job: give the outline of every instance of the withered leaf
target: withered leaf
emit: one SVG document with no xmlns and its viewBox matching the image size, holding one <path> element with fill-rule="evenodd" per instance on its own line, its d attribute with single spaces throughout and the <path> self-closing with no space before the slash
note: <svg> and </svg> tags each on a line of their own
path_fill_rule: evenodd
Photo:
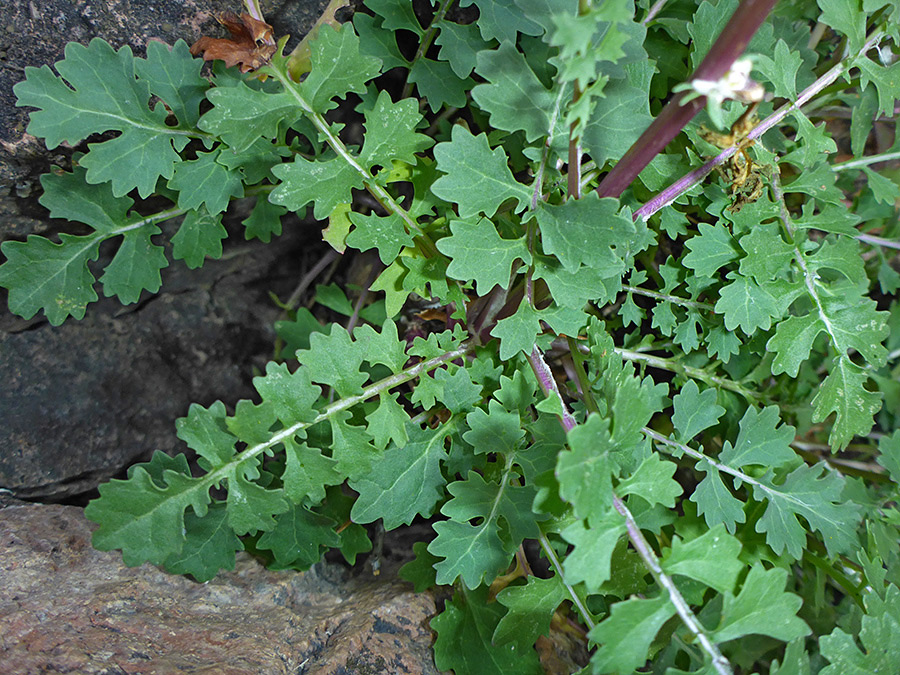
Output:
<svg viewBox="0 0 900 675">
<path fill-rule="evenodd" d="M 272 26 L 245 13 L 238 16 L 230 11 L 216 15 L 217 20 L 228 29 L 232 36 L 231 40 L 202 36 L 189 49 L 194 56 L 202 54 L 204 60 L 222 60 L 228 67 L 237 65 L 242 73 L 253 71 L 268 63 L 276 49 Z"/>
</svg>

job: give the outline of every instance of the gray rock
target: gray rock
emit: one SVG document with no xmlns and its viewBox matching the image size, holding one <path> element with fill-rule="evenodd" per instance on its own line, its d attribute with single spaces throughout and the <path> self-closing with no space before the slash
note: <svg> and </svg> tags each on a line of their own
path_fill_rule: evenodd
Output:
<svg viewBox="0 0 900 675">
<path fill-rule="evenodd" d="M 208 404 L 219 398 L 229 404 L 252 395 L 251 375 L 271 357 L 275 338 L 271 324 L 281 314 L 267 295 L 272 290 L 286 297 L 303 272 L 304 261 L 320 257 L 307 243 L 312 232 L 295 218 L 285 220 L 285 235 L 269 245 L 228 241 L 225 261 L 209 261 L 202 270 L 188 271 L 180 261 L 163 271 L 163 292 L 126 308 L 109 299 L 90 305 L 85 319 L 54 328 L 38 317 L 26 322 L 7 312 L 5 292 L 0 293 L 0 487 L 24 498 L 58 500 L 89 490 L 135 461 L 147 460 L 155 449 L 178 450 L 173 421 L 186 413 L 190 402 Z M 227 32 L 211 17 L 216 10 L 240 11 L 241 3 L 236 0 L 50 0 L 0 3 L 0 240 L 78 230 L 79 225 L 51 219 L 36 199 L 41 189 L 36 179 L 53 163 L 67 164 L 63 150 L 51 151 L 24 131 L 28 112 L 14 106 L 13 85 L 24 77 L 24 67 L 52 63 L 61 58 L 68 39 L 85 43 L 99 35 L 116 47 L 128 45 L 140 56 L 150 39 L 194 41 L 201 33 L 224 36 Z M 290 33 L 298 40 L 315 21 L 328 0 L 271 0 L 262 4 L 278 35 Z"/>
<path fill-rule="evenodd" d="M 204 585 L 145 566 L 127 569 L 117 553 L 98 552 L 90 546 L 90 526 L 77 507 L 12 505 L 0 510 L 0 662 L 4 675 L 27 675 L 50 672 L 66 672 L 84 675 L 127 673 L 166 675 L 191 672 L 225 675 L 406 673 L 420 675 L 436 675 L 430 648 L 432 637 L 427 624 L 436 607 L 428 594 L 414 594 L 410 588 L 385 573 L 378 577 L 349 578 L 344 570 L 320 563 L 307 573 L 268 571 L 243 553 L 234 572 L 223 573 Z"/>
</svg>

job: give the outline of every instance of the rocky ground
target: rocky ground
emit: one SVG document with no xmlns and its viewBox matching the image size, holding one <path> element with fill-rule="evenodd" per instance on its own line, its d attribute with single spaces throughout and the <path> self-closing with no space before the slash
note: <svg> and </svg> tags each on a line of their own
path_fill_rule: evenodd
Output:
<svg viewBox="0 0 900 675">
<path fill-rule="evenodd" d="M 310 266 L 324 256 L 318 224 L 295 219 L 284 221 L 284 234 L 274 246 L 237 238 L 221 259 L 192 272 L 177 262 L 164 271 L 163 291 L 127 308 L 110 299 L 90 305 L 85 319 L 54 328 L 39 316 L 27 321 L 10 314 L 0 296 L 0 553 L 0 671 L 6 675 L 52 672 L 93 673 L 434 673 L 428 620 L 435 611 L 434 601 L 398 581 L 390 564 L 377 578 L 364 566 L 352 571 L 337 563 L 321 563 L 306 573 L 267 571 L 249 556 L 240 557 L 237 569 L 203 585 L 146 566 L 125 568 L 118 553 L 99 553 L 90 547 L 90 527 L 80 510 L 98 485 L 160 449 L 174 453 L 184 448 L 174 436 L 174 420 L 186 414 L 189 403 L 233 402 L 251 395 L 251 377 L 272 355 L 275 336 L 272 326 L 280 313 L 268 293 L 288 297 Z M 238 0 L 25 0 L 0 7 L 0 241 L 71 230 L 72 224 L 51 220 L 39 202 L 39 176 L 53 165 L 66 166 L 73 149 L 49 150 L 26 132 L 27 111 L 15 107 L 12 86 L 24 77 L 24 67 L 50 64 L 62 58 L 65 42 L 102 37 L 117 47 L 128 44 L 140 56 L 150 39 L 192 41 L 202 33 L 220 34 L 213 12 L 240 9 Z M 278 33 L 302 37 L 328 0 L 263 0 L 262 5 Z"/>
</svg>

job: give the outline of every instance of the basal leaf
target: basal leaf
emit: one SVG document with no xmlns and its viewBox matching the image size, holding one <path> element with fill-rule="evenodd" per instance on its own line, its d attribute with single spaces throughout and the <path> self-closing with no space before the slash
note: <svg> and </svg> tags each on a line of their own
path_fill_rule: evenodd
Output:
<svg viewBox="0 0 900 675">
<path fill-rule="evenodd" d="M 801 598 L 783 590 L 788 574 L 784 569 L 778 568 L 767 570 L 757 562 L 751 569 L 737 597 L 726 591 L 721 621 L 711 636 L 716 642 L 724 642 L 749 634 L 765 635 L 787 642 L 810 634 L 810 628 L 796 615 L 802 603 Z"/>
<path fill-rule="evenodd" d="M 36 107 L 28 127 L 29 133 L 45 138 L 48 147 L 52 149 L 64 142 L 75 145 L 92 134 L 107 131 L 122 132 L 117 138 L 90 145 L 90 152 L 82 158 L 81 163 L 87 170 L 86 180 L 91 183 L 111 182 L 114 196 L 121 196 L 136 188 L 142 197 L 152 195 L 159 177 L 170 178 L 179 157 L 176 152 L 184 147 L 188 139 L 185 126 L 171 127 L 166 124 L 167 113 L 161 103 L 150 109 L 151 86 L 145 78 L 136 76 L 134 56 L 127 45 L 115 52 L 103 39 L 96 38 L 86 47 L 75 42 L 67 43 L 64 59 L 54 64 L 59 76 L 54 75 L 48 66 L 26 69 L 26 80 L 16 85 L 17 105 Z M 183 94 L 191 98 L 191 88 L 198 86 L 196 65 L 186 65 L 183 50 L 176 49 L 167 53 L 153 51 L 153 62 L 142 69 L 144 75 L 153 76 L 154 93 L 179 93 L 174 106 L 184 103 Z M 161 81 L 154 78 L 160 74 L 161 59 L 172 69 Z M 181 70 L 177 80 L 172 80 L 176 70 Z"/>
<path fill-rule="evenodd" d="M 683 442 L 688 442 L 700 432 L 714 425 L 726 411 L 716 403 L 717 395 L 715 389 L 708 389 L 700 393 L 697 384 L 692 380 L 688 380 L 677 395 L 673 397 L 674 411 L 672 421 L 679 433 L 679 437 Z"/>
<path fill-rule="evenodd" d="M 669 574 L 685 576 L 694 579 L 723 593 L 732 593 L 738 576 L 745 566 L 737 559 L 742 547 L 740 541 L 727 533 L 722 525 L 718 525 L 696 538 L 686 543 L 677 537 L 673 539 L 672 547 L 661 563 L 662 569 Z"/>
<path fill-rule="evenodd" d="M 438 170 L 446 174 L 435 181 L 431 188 L 435 195 L 447 201 L 457 203 L 460 218 L 466 219 L 482 214 L 492 216 L 503 202 L 509 198 L 517 201 L 516 211 L 522 210 L 531 200 L 531 191 L 526 186 L 515 181 L 508 167 L 506 154 L 502 148 L 489 149 L 486 134 L 475 136 L 461 126 L 456 124 L 452 129 L 450 142 L 439 143 L 434 150 Z"/>
<path fill-rule="evenodd" d="M 459 589 L 453 599 L 447 602 L 443 612 L 431 620 L 431 627 L 437 634 L 435 645 L 435 665 L 443 671 L 450 670 L 461 673 L 483 673 L 487 675 L 504 675 L 510 673 L 525 675 L 539 675 L 543 672 L 534 650 L 518 650 L 514 644 L 493 645 L 492 637 L 504 612 L 501 604 L 487 602 L 487 587 L 482 587 L 474 590 Z"/>
<path fill-rule="evenodd" d="M 197 210 L 203 205 L 212 216 L 227 210 L 231 197 L 243 197 L 243 185 L 239 174 L 218 163 L 219 149 L 208 153 L 198 152 L 195 160 L 184 161 L 177 164 L 174 171 L 174 176 L 168 181 L 168 186 L 178 192 L 178 204 L 180 208 Z"/>
<path fill-rule="evenodd" d="M 228 234 L 221 222 L 221 214 L 212 215 L 204 209 L 190 211 L 186 214 L 178 231 L 171 239 L 173 259 L 183 260 L 189 269 L 195 269 L 203 265 L 207 257 L 217 259 L 221 257 L 223 252 L 222 241 L 227 238 Z"/>
<path fill-rule="evenodd" d="M 520 650 L 529 650 L 539 636 L 548 634 L 552 615 L 566 597 L 566 590 L 559 577 L 555 575 L 547 580 L 532 576 L 525 586 L 509 586 L 497 594 L 497 601 L 507 607 L 508 611 L 501 619 L 494 632 L 492 642 L 497 645 L 512 643 Z"/>
<path fill-rule="evenodd" d="M 339 545 L 340 540 L 334 528 L 337 524 L 332 519 L 309 510 L 303 506 L 294 506 L 276 518 L 277 524 L 274 529 L 264 533 L 257 543 L 258 548 L 271 550 L 275 558 L 274 569 L 289 568 L 303 570 L 307 569 L 320 560 L 324 548 Z"/>
<path fill-rule="evenodd" d="M 485 217 L 470 221 L 451 221 L 450 226 L 452 235 L 438 241 L 437 249 L 452 259 L 446 273 L 453 278 L 465 281 L 474 280 L 479 295 L 485 295 L 498 285 L 503 289 L 509 285 L 511 272 L 517 259 L 529 264 L 532 258 L 525 241 L 525 236 L 515 239 L 505 239 L 501 238 L 492 222 Z"/>
<path fill-rule="evenodd" d="M 621 275 L 625 270 L 623 258 L 636 251 L 630 248 L 636 229 L 631 218 L 624 214 L 620 214 L 617 200 L 600 198 L 593 192 L 578 200 L 570 200 L 559 206 L 543 205 L 537 213 L 544 251 L 556 256 L 568 272 L 576 272 L 581 264 L 601 270 L 604 276 Z"/>
<path fill-rule="evenodd" d="M 664 623 L 675 614 L 676 610 L 665 593 L 653 599 L 631 599 L 617 603 L 613 606 L 609 617 L 590 631 L 588 637 L 601 646 L 593 656 L 591 662 L 595 672 L 632 672 L 646 661 L 651 643 Z"/>
<path fill-rule="evenodd" d="M 435 430 L 425 429 L 411 425 L 408 431 L 408 440 L 402 447 L 389 447 L 383 458 L 367 476 L 349 484 L 359 495 L 351 510 L 351 518 L 358 523 L 368 523 L 382 518 L 385 529 L 390 530 L 404 524 L 408 526 L 417 515 L 430 516 L 443 493 L 444 479 L 440 469 L 441 460 L 447 455 L 444 446 L 445 439 L 452 429 L 444 425 Z"/>
<path fill-rule="evenodd" d="M 302 94 L 315 112 L 326 112 L 337 104 L 331 99 L 345 96 L 349 93 L 361 93 L 365 91 L 365 83 L 379 74 L 381 63 L 380 59 L 361 54 L 359 48 L 359 39 L 350 23 L 346 23 L 337 29 L 327 24 L 322 26 L 311 46 L 311 72 L 299 87 Z"/>
<path fill-rule="evenodd" d="M 495 50 L 483 50 L 478 53 L 477 72 L 489 82 L 472 88 L 472 96 L 479 106 L 490 114 L 492 126 L 511 132 L 522 129 L 529 142 L 548 135 L 552 132 L 550 115 L 554 108 L 554 97 L 543 85 L 528 65 L 524 57 L 516 48 L 514 43 L 504 42 Z"/>
</svg>

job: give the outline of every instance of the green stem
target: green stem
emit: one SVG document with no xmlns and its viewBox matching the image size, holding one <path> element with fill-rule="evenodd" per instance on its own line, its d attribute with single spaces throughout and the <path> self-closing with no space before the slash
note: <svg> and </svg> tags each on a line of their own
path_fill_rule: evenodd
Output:
<svg viewBox="0 0 900 675">
<path fill-rule="evenodd" d="M 289 439 L 299 432 L 329 419 L 333 416 L 381 393 L 412 380 L 444 364 L 464 356 L 468 351 L 469 345 L 465 344 L 452 351 L 414 365 L 379 381 L 364 389 L 362 393 L 344 398 L 328 405 L 311 421 L 298 422 L 277 432 L 268 440 L 249 447 L 236 455 L 231 461 L 202 477 L 201 482 L 198 486 L 204 485 L 211 487 L 221 482 L 234 470 L 234 466 L 258 456 Z"/>
<path fill-rule="evenodd" d="M 294 99 L 307 118 L 311 121 L 334 152 L 352 167 L 363 179 L 367 191 L 387 210 L 399 216 L 410 233 L 415 233 L 417 240 L 422 246 L 429 257 L 440 255 L 431 239 L 420 227 L 415 220 L 394 198 L 385 188 L 377 183 L 371 172 L 359 163 L 356 158 L 334 133 L 329 124 L 320 113 L 314 111 L 288 73 L 280 68 L 273 68 L 272 71 L 285 89 Z"/>
<path fill-rule="evenodd" d="M 588 629 L 592 630 L 596 625 L 591 614 L 587 608 L 583 600 L 576 590 L 566 579 L 562 564 L 552 546 L 546 534 L 541 529 L 538 540 L 540 543 L 543 551 L 558 577 L 566 589 L 574 605 Z"/>
<path fill-rule="evenodd" d="M 749 390 L 732 380 L 711 374 L 702 369 L 691 366 L 666 358 L 616 347 L 615 351 L 621 358 L 631 361 L 645 363 L 649 366 L 677 373 L 703 382 L 710 386 L 732 391 L 742 396 L 750 403 L 757 403 L 762 398 L 760 394 Z"/>
<path fill-rule="evenodd" d="M 680 306 L 689 307 L 700 310 L 714 312 L 714 306 L 709 304 L 680 298 L 676 296 L 645 289 L 639 287 L 622 284 L 622 290 L 658 300 L 667 301 Z"/>
<path fill-rule="evenodd" d="M 832 166 L 832 170 L 837 172 L 864 167 L 872 164 L 900 159 L 900 152 L 890 152 L 881 154 L 869 156 L 843 162 Z"/>
<path fill-rule="evenodd" d="M 670 577 L 663 571 L 658 559 L 626 505 L 616 494 L 612 493 L 613 506 L 625 520 L 626 528 L 630 542 L 657 583 L 668 593 L 670 601 L 685 625 L 711 659 L 714 667 L 720 675 L 731 675 L 733 671 L 728 661 L 709 637 Z M 572 431 L 576 424 L 574 418 L 568 410 L 550 371 L 539 349 L 535 345 L 529 357 L 529 361 L 538 379 L 539 385 L 545 396 L 556 397 L 562 410 L 561 423 L 566 432 Z"/>
<path fill-rule="evenodd" d="M 409 67 L 411 72 L 413 66 L 419 59 L 423 58 L 436 36 L 438 25 L 443 19 L 455 0 L 444 0 L 430 24 L 428 29 L 422 37 L 417 50 Z M 401 98 L 408 98 L 411 94 L 413 85 L 408 79 L 402 93 Z"/>
</svg>

